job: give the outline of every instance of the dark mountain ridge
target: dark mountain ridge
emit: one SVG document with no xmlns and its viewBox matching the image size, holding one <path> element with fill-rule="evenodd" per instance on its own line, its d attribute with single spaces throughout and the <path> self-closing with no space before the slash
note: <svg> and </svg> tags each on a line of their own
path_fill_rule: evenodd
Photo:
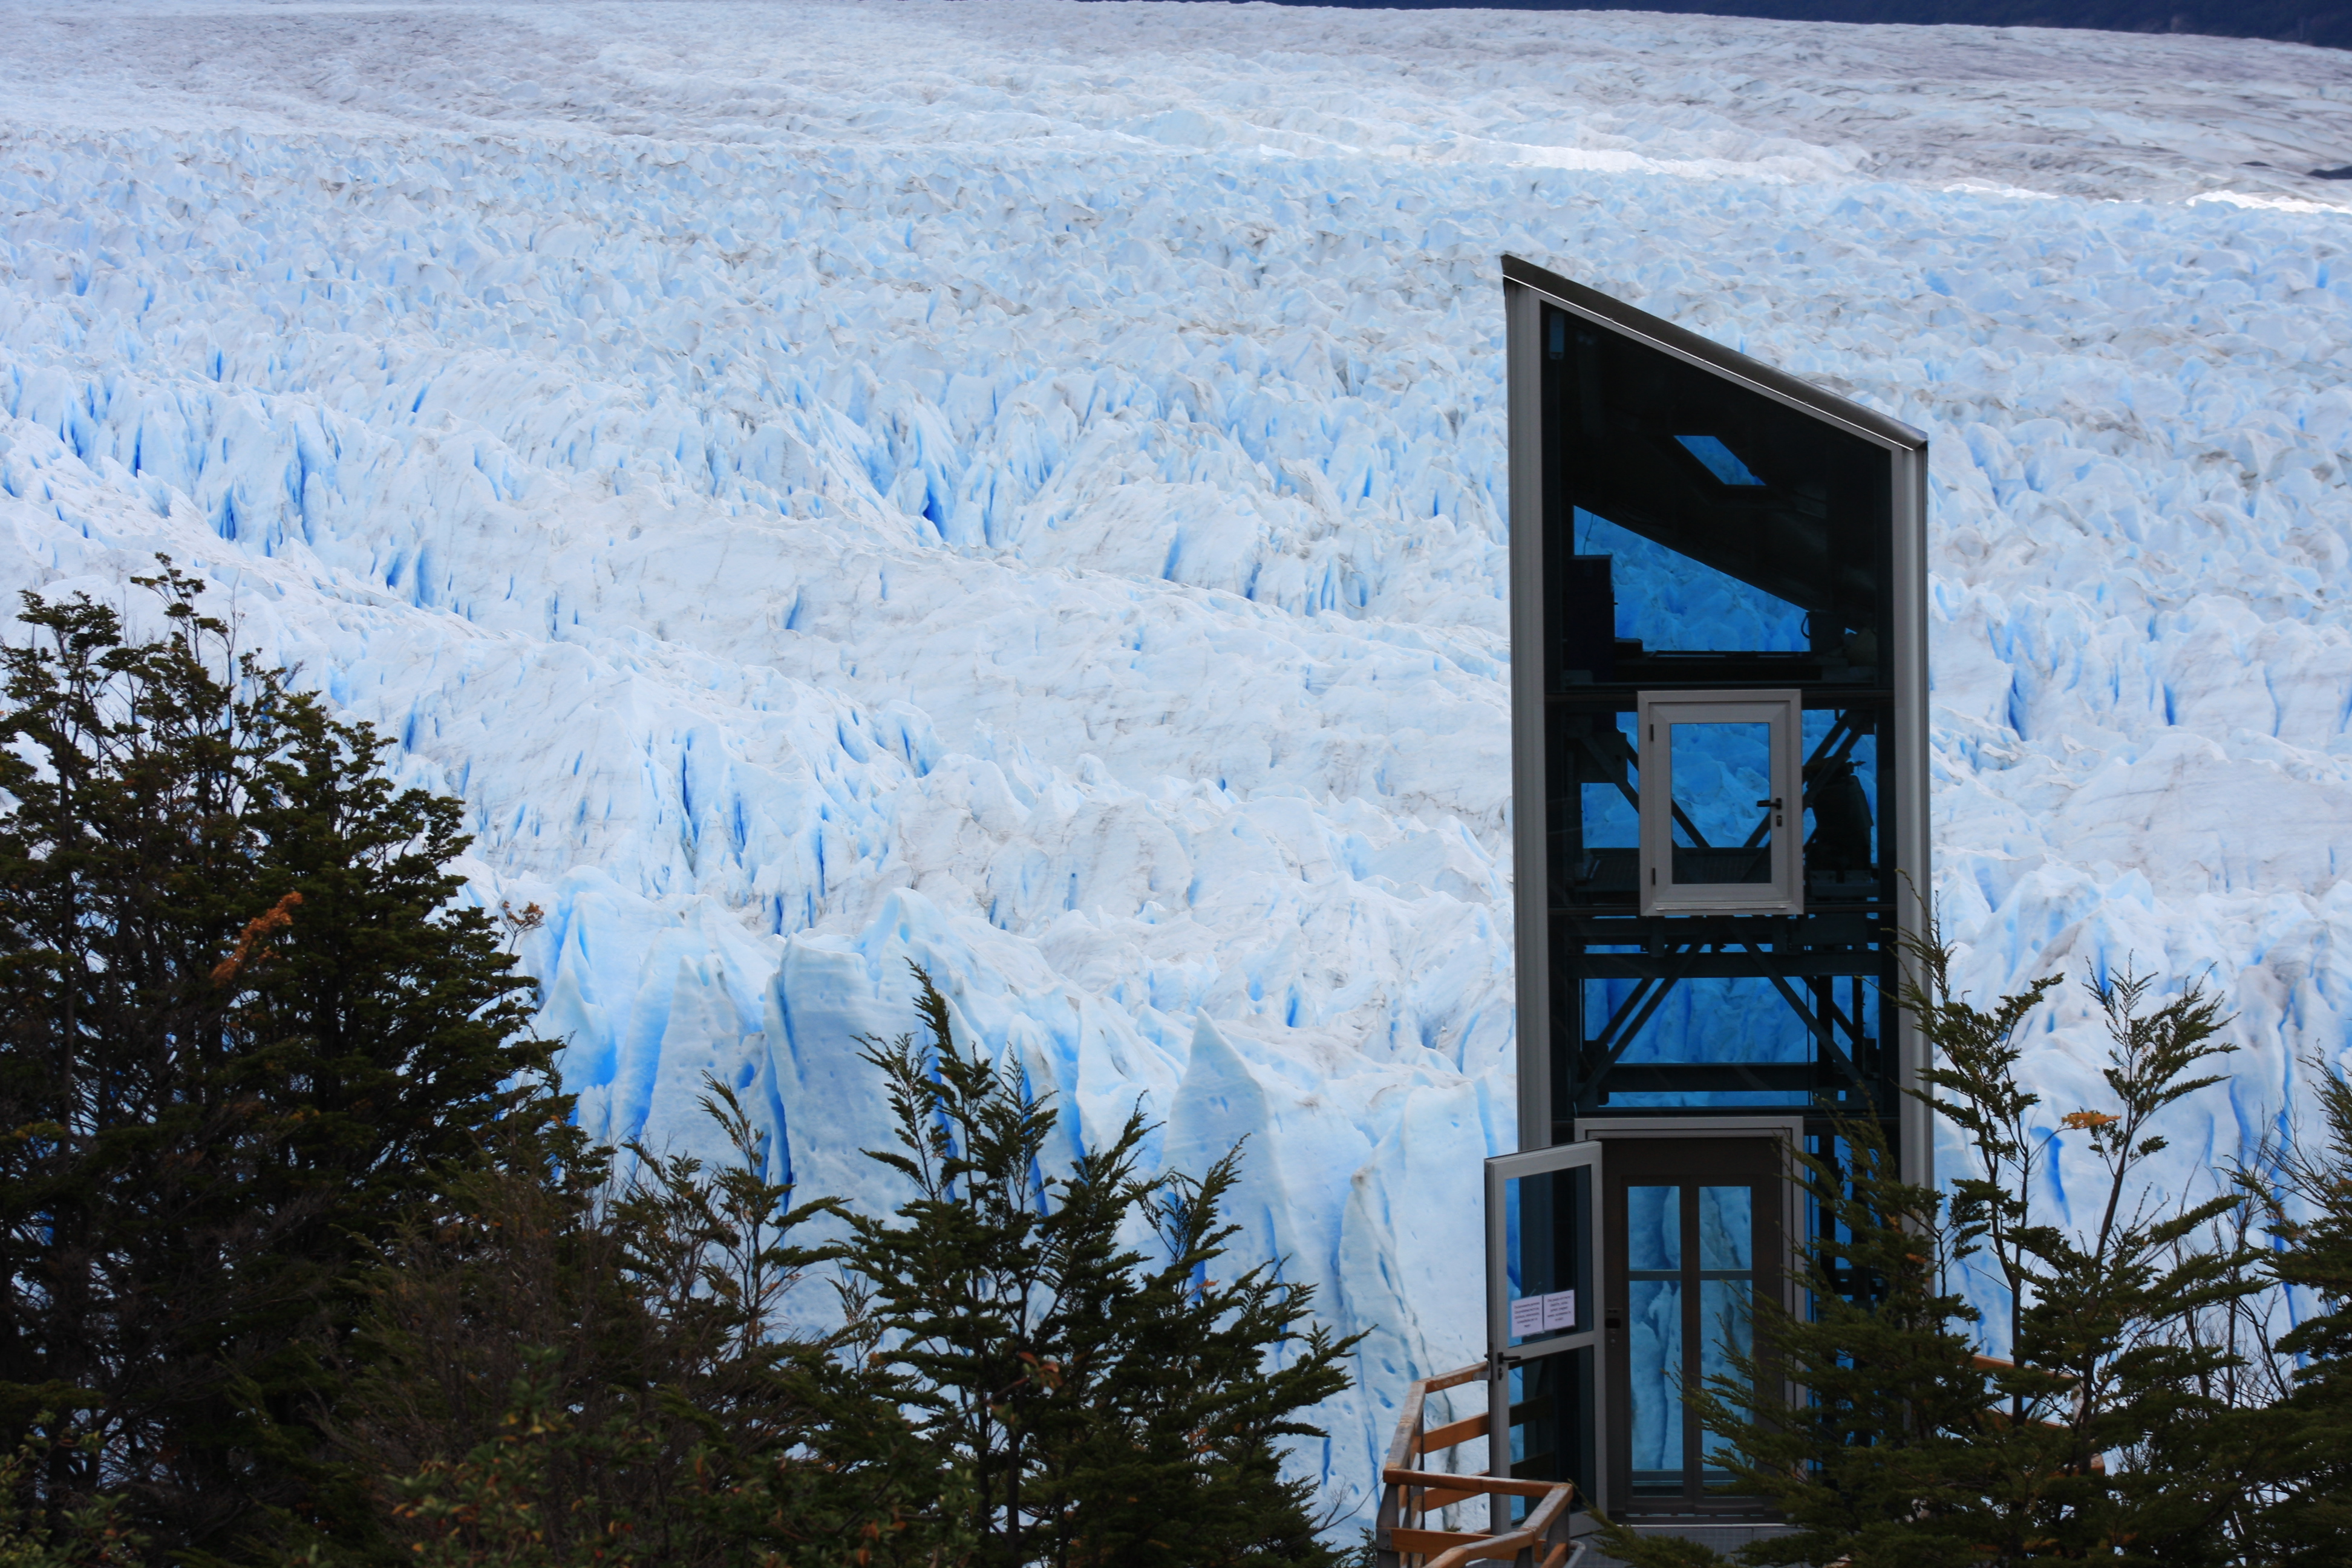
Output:
<svg viewBox="0 0 2352 1568">
<path fill-rule="evenodd" d="M 2352 50 L 2352 5 L 2313 5 L 2310 0 L 1650 0 L 1625 5 L 1597 5 L 1573 0 L 1274 0 L 1279 4 L 1313 4 L 1360 9 L 1639 10 L 1670 14 L 1727 16 L 1781 20 L 1873 24 L 2030 26 L 2257 38 Z"/>
</svg>

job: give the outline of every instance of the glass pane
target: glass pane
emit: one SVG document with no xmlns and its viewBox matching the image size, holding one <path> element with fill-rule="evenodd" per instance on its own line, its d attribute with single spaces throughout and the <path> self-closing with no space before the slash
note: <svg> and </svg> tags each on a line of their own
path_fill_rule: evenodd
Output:
<svg viewBox="0 0 2352 1568">
<path fill-rule="evenodd" d="M 1583 1498 L 1593 1496 L 1590 1441 L 1592 1420 L 1594 1352 L 1589 1348 L 1549 1355 L 1512 1367 L 1507 1376 L 1511 1412 L 1510 1475 L 1518 1479 L 1574 1481 Z M 1509 1518 L 1515 1522 L 1523 1519 L 1538 1499 L 1507 1499 Z M 1476 1525 L 1484 1526 L 1484 1500 L 1475 1504 Z"/>
<path fill-rule="evenodd" d="M 1575 557 L 1611 556 L 1619 639 L 1644 639 L 1638 651 L 1619 644 L 1616 679 L 1641 685 L 1653 669 L 1695 684 L 1737 679 L 1847 680 L 1872 664 L 1889 583 L 1881 543 L 1890 522 L 1892 455 L 1862 437 L 1630 338 L 1562 315 L 1548 317 L 1543 411 L 1547 450 L 1564 481 L 1573 538 L 1546 555 L 1547 570 L 1567 576 Z M 1559 335 L 1558 359 L 1549 356 L 1551 331 Z"/>
<path fill-rule="evenodd" d="M 1752 1345 L 1751 1283 L 1745 1279 L 1706 1279 L 1699 1283 L 1703 1342 L 1700 1347 L 1699 1375 L 1704 1380 L 1736 1375 L 1732 1354 L 1748 1354 Z M 1705 1435 L 1706 1451 L 1710 1461 L 1730 1447 L 1722 1437 L 1711 1433 Z M 1706 1473 L 1708 1485 L 1729 1479 L 1717 1464 L 1709 1463 Z"/>
<path fill-rule="evenodd" d="M 1598 897 L 1631 898 L 1638 889 L 1638 759 L 1634 714 L 1600 714 L 1562 721 L 1566 762 L 1577 782 L 1572 821 L 1564 810 L 1554 851 L 1559 858 L 1555 873 L 1559 894 L 1570 901 L 1587 901 Z"/>
<path fill-rule="evenodd" d="M 1717 437 L 1684 435 L 1675 437 L 1677 443 L 1697 458 L 1718 483 L 1744 487 L 1761 487 L 1764 483 L 1745 462 Z"/>
<path fill-rule="evenodd" d="M 1808 710 L 1803 715 L 1806 816 L 1804 853 L 1809 897 L 1832 900 L 1865 900 L 1877 892 L 1878 828 L 1874 805 L 1878 787 L 1874 716 L 1846 710 Z"/>
<path fill-rule="evenodd" d="M 1639 845 L 1639 820 L 1634 770 L 1629 765 L 1623 770 L 1624 786 L 1612 783 L 1581 784 L 1582 836 L 1587 851 L 1610 848 L 1633 849 Z M 1589 879 L 1593 868 L 1582 868 L 1575 879 L 1580 883 Z"/>
<path fill-rule="evenodd" d="M 1577 511 L 1575 542 L 1576 550 L 1612 557 L 1616 637 L 1642 642 L 1645 650 L 1752 650 L 1798 654 L 1809 648 L 1803 609 L 1589 511 Z M 1633 670 L 1620 668 L 1619 679 L 1634 679 Z"/>
<path fill-rule="evenodd" d="M 1763 883 L 1770 881 L 1770 809 L 1760 804 L 1771 798 L 1771 725 L 1768 722 L 1678 722 L 1669 725 L 1671 799 L 1675 809 L 1673 879 L 1677 885 Z"/>
<path fill-rule="evenodd" d="M 1562 1403 L 1557 1396 L 1570 1356 L 1550 1356 L 1513 1367 L 1509 1373 L 1511 1428 L 1510 1436 L 1511 1476 L 1520 1479 L 1551 1479 L 1559 1476 L 1562 1462 L 1560 1437 Z"/>
<path fill-rule="evenodd" d="M 1512 1344 L 1540 1333 L 1542 1298 L 1554 1289 L 1551 1239 L 1552 1175 L 1546 1173 L 1506 1182 L 1506 1215 L 1509 1297 L 1514 1306 L 1507 1327 Z"/>
<path fill-rule="evenodd" d="M 1631 979 L 1584 980 L 1580 983 L 1586 1032 L 1598 1038 L 1613 1020 L 1632 1036 L 1620 1050 L 1612 1033 L 1612 1047 L 1622 1066 L 1675 1063 L 1787 1065 L 1812 1061 L 1816 1050 L 1813 1036 L 1780 989 L 1767 978 L 1730 976 L 1684 979 L 1658 998 Z M 1695 1090 L 1612 1088 L 1608 1103 L 1614 1109 L 1692 1105 L 1779 1107 L 1811 1105 L 1812 1089 L 1759 1079 L 1748 1088 Z M 1839 1006 L 1851 1009 L 1855 986 L 1840 980 Z M 1875 982 L 1864 982 L 1864 1004 L 1876 1007 Z M 1633 948 L 1604 948 L 1595 944 L 1588 952 L 1638 952 Z"/>
<path fill-rule="evenodd" d="M 1752 1222 L 1753 1189 L 1746 1185 L 1700 1187 L 1698 1195 L 1699 1267 L 1706 1270 L 1752 1270 Z"/>
<path fill-rule="evenodd" d="M 1637 1279 L 1630 1282 L 1629 1371 L 1631 1406 L 1630 1458 L 1634 1487 L 1680 1489 L 1683 1474 L 1683 1405 L 1680 1397 L 1683 1369 L 1683 1287 L 1678 1279 Z"/>
<path fill-rule="evenodd" d="M 1510 1307 L 1507 1326 L 1509 1343 L 1590 1329 L 1592 1309 L 1590 1267 L 1582 1229 L 1589 1210 L 1591 1175 L 1588 1167 L 1574 1168 L 1509 1179 L 1504 1183 L 1507 1299 Z"/>
<path fill-rule="evenodd" d="M 1633 1271 L 1678 1269 L 1681 1266 L 1679 1186 L 1628 1186 L 1628 1268 Z"/>
<path fill-rule="evenodd" d="M 1508 1295 L 1514 1299 L 1524 1294 L 1524 1267 L 1521 1249 L 1523 1182 L 1514 1179 L 1503 1183 L 1505 1212 L 1504 1234 L 1505 1248 L 1504 1267 Z"/>
</svg>

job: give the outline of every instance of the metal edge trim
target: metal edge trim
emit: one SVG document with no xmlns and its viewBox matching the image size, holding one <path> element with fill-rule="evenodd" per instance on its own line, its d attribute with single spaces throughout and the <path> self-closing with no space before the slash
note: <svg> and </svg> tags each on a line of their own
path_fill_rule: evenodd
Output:
<svg viewBox="0 0 2352 1568">
<path fill-rule="evenodd" d="M 1897 776 L 1910 782 L 1902 797 L 1903 825 L 1894 849 L 1897 869 L 1909 882 L 1896 892 L 1896 930 L 1918 934 L 1927 910 L 1921 901 L 1934 897 L 1928 785 L 1930 675 L 1926 572 L 1927 491 L 1927 457 L 1923 450 L 1896 458 L 1912 471 L 1897 479 L 1896 498 L 1906 514 L 1894 519 L 1894 578 L 1897 599 L 1895 668 L 1906 672 L 1896 687 L 1894 716 Z M 1934 1184 L 1934 1123 L 1929 1106 L 1906 1093 L 1898 1108 L 1899 1168 L 1905 1182 L 1927 1187 Z M 1928 1047 L 1913 1020 L 1898 1006 L 1894 1008 L 1899 1084 L 1919 1089 Z"/>
<path fill-rule="evenodd" d="M 1537 300 L 1507 280 L 1505 289 L 1508 419 L 1509 549 L 1515 952 L 1541 955 L 1549 951 L 1545 854 L 1547 714 L 1543 687 L 1543 499 L 1540 369 Z M 1517 1145 L 1522 1151 L 1544 1147 L 1552 1142 L 1549 971 L 1546 963 L 1520 962 L 1516 965 Z"/>
<path fill-rule="evenodd" d="M 1643 1137 L 1752 1137 L 1780 1134 L 1801 1143 L 1806 1115 L 1801 1109 L 1781 1113 L 1733 1116 L 1688 1116 L 1578 1118 L 1573 1124 L 1577 1142 Z"/>
<path fill-rule="evenodd" d="M 1507 252 L 1500 258 L 1505 282 L 1529 289 L 1578 315 L 1816 416 L 1842 426 L 1856 435 L 1897 450 L 1925 451 L 1928 436 L 1908 425 L 1521 258 Z"/>
</svg>

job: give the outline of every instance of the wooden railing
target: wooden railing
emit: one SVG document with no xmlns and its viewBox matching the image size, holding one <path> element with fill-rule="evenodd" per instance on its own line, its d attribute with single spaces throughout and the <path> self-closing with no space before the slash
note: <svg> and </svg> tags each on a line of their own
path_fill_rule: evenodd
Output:
<svg viewBox="0 0 2352 1568">
<path fill-rule="evenodd" d="M 1575 1492 L 1571 1484 L 1423 1470 L 1414 1464 L 1424 1456 L 1486 1436 L 1489 1418 L 1484 1414 L 1427 1428 L 1425 1418 L 1428 1394 L 1485 1379 L 1487 1369 L 1483 1363 L 1414 1383 L 1410 1388 L 1383 1469 L 1375 1543 L 1377 1568 L 1460 1568 L 1472 1562 L 1507 1560 L 1522 1568 L 1561 1568 L 1570 1555 L 1569 1524 Z M 1486 1496 L 1517 1496 L 1535 1500 L 1521 1524 L 1507 1531 L 1456 1531 L 1427 1528 L 1423 1521 L 1447 1506 Z"/>
</svg>

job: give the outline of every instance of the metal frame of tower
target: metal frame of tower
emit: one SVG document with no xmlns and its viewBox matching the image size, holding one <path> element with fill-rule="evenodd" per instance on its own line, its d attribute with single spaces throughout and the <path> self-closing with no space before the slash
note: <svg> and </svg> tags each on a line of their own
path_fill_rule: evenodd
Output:
<svg viewBox="0 0 2352 1568">
<path fill-rule="evenodd" d="M 1928 881 L 1926 583 L 1927 437 L 1906 426 L 1513 256 L 1503 258 L 1508 361 L 1519 1148 L 1528 1151 L 1568 1140 L 1611 1113 L 1602 1073 L 1654 1092 L 1676 1087 L 1765 1089 L 1805 1119 L 1808 1134 L 1826 1131 L 1832 1115 L 1867 1110 L 1892 1133 L 1906 1180 L 1927 1183 L 1933 1164 L 1927 1109 L 1901 1089 L 1918 1086 L 1924 1045 L 1889 996 L 1874 1002 L 1885 1040 L 1861 1037 L 1861 1008 L 1836 1005 L 1835 986 L 1892 985 L 1899 956 L 1885 928 L 1920 931 Z M 1556 686 L 1549 647 L 1566 633 L 1546 553 L 1559 547 L 1559 458 L 1547 456 L 1546 323 L 1554 313 L 1640 352 L 1696 371 L 1885 453 L 1885 556 L 1877 558 L 1884 673 L 1870 694 L 1829 688 L 1805 690 L 1807 708 L 1877 703 L 1876 799 L 1885 826 L 1879 893 L 1868 905 L 1784 915 L 1643 914 L 1623 909 L 1566 910 L 1554 905 L 1552 815 L 1562 788 L 1556 716 L 1569 707 L 1631 709 L 1634 684 L 1646 694 L 1760 684 L 1723 676 L 1727 661 L 1694 658 L 1691 681 L 1644 678 L 1571 689 Z M 1691 975 L 1744 975 L 1773 984 L 1814 1032 L 1820 1050 L 1805 1071 L 1793 1067 L 1634 1068 L 1596 1051 L 1580 1007 L 1556 992 L 1599 973 L 1648 988 L 1653 1000 Z M 1759 1114 L 1753 1092 L 1748 1105 L 1675 1104 L 1675 1119 Z M 1561 1039 L 1565 1016 L 1578 1037 Z"/>
</svg>

